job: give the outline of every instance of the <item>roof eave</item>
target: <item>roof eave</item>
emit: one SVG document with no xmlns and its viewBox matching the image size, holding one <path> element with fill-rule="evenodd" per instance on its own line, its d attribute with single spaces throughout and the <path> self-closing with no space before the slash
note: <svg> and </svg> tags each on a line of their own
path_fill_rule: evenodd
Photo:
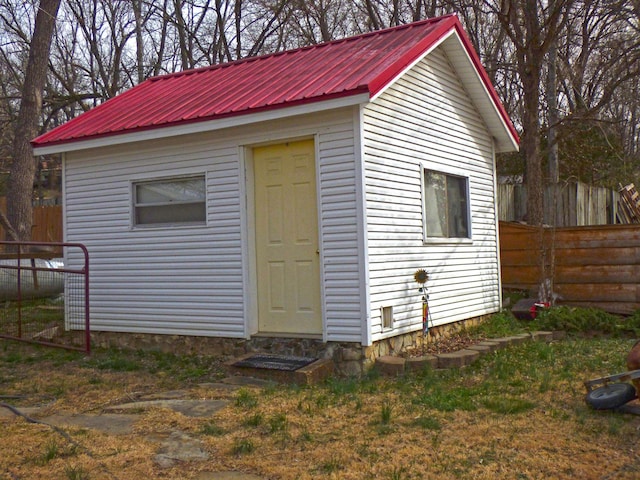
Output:
<svg viewBox="0 0 640 480">
<path fill-rule="evenodd" d="M 135 131 L 117 132 L 57 142 L 49 142 L 43 145 L 33 144 L 34 155 L 47 155 L 88 149 L 105 147 L 137 142 L 190 134 L 199 133 L 284 118 L 316 112 L 325 111 L 357 105 L 368 102 L 370 98 L 369 93 L 362 90 L 357 90 L 348 95 L 328 98 L 323 98 L 294 105 L 285 105 L 268 108 L 258 112 L 250 111 L 239 112 L 235 114 L 208 119 L 186 122 L 170 125 L 160 125 Z"/>
<path fill-rule="evenodd" d="M 518 151 L 520 139 L 517 131 L 501 100 L 469 39 L 460 23 L 456 22 L 455 27 L 455 35 L 448 35 L 447 39 L 451 42 L 456 41 L 459 51 L 463 51 L 465 56 L 456 56 L 449 54 L 449 58 L 457 72 L 465 72 L 471 67 L 472 73 L 465 76 L 468 86 L 468 91 L 484 119 L 495 140 L 496 153 L 513 152 Z M 444 43 L 446 49 L 451 46 Z"/>
<path fill-rule="evenodd" d="M 496 153 L 519 151 L 519 136 L 514 126 L 470 41 L 456 16 L 449 16 L 440 24 L 436 26 L 436 30 L 399 61 L 376 78 L 370 85 L 373 100 L 379 96 L 400 77 L 439 46 L 444 46 L 457 72 L 462 73 L 462 80 L 479 110 L 494 140 Z M 465 56 L 451 55 L 454 48 L 456 52 L 463 52 Z"/>
</svg>

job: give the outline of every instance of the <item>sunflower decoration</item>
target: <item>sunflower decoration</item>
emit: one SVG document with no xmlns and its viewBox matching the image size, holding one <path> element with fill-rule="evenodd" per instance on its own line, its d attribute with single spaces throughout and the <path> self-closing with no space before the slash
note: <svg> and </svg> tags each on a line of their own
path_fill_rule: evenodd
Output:
<svg viewBox="0 0 640 480">
<path fill-rule="evenodd" d="M 414 276 L 414 280 L 421 285 L 423 285 L 428 281 L 429 277 L 429 276 L 426 270 L 422 269 L 418 269 L 415 273 Z"/>
</svg>

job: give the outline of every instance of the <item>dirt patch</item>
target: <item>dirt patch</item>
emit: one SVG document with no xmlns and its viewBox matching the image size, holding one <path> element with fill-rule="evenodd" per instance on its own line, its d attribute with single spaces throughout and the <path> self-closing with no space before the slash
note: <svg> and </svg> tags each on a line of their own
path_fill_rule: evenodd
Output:
<svg viewBox="0 0 640 480">
<path fill-rule="evenodd" d="M 405 358 L 412 358 L 421 356 L 455 352 L 461 350 L 484 340 L 486 338 L 466 333 L 457 333 L 446 337 L 442 337 L 421 347 L 412 347 L 403 352 L 401 356 Z"/>
</svg>

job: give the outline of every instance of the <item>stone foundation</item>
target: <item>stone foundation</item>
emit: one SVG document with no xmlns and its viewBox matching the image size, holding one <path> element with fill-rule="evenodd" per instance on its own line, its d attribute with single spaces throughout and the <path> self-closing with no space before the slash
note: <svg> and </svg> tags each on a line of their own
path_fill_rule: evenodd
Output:
<svg viewBox="0 0 640 480">
<path fill-rule="evenodd" d="M 248 340 L 224 338 L 131 333 L 95 332 L 91 333 L 93 346 L 105 348 L 123 348 L 161 351 L 176 354 L 207 355 L 219 357 L 224 360 L 243 356 L 249 353 L 259 352 L 330 359 L 334 362 L 336 373 L 342 376 L 361 376 L 374 366 L 376 358 L 383 356 L 396 356 L 412 347 L 420 347 L 425 343 L 422 332 L 413 332 L 381 340 L 368 347 L 355 343 L 329 342 L 325 343 L 320 340 L 312 339 L 265 337 L 254 337 Z M 430 328 L 426 344 L 431 343 L 481 323 L 485 317 L 480 317 L 460 322 Z"/>
</svg>

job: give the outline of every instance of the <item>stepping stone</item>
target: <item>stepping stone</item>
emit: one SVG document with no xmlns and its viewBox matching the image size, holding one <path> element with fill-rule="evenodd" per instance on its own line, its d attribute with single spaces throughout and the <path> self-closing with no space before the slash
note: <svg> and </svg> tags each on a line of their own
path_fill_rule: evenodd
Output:
<svg viewBox="0 0 640 480">
<path fill-rule="evenodd" d="M 140 396 L 139 399 L 141 401 L 164 400 L 175 399 L 183 399 L 189 395 L 187 391 L 183 390 L 174 390 L 172 391 L 161 392 Z"/>
<path fill-rule="evenodd" d="M 552 341 L 554 336 L 553 332 L 547 331 L 535 331 L 537 332 L 532 332 L 532 334 L 535 340 L 538 340 L 548 342 Z"/>
<path fill-rule="evenodd" d="M 434 369 L 438 367 L 438 357 L 431 355 L 423 355 L 425 356 L 407 358 L 405 363 L 405 367 L 407 371 L 420 371 L 426 368 L 430 368 Z"/>
<path fill-rule="evenodd" d="M 154 458 L 154 462 L 162 468 L 169 468 L 174 466 L 176 462 L 191 461 L 204 461 L 209 459 L 209 454 L 203 448 L 202 442 L 182 432 L 173 432 L 168 437 L 163 440 L 160 448 Z"/>
<path fill-rule="evenodd" d="M 225 378 L 222 380 L 222 384 L 236 387 L 241 386 L 247 386 L 266 387 L 273 386 L 276 382 L 269 380 L 247 376 L 233 375 Z"/>
<path fill-rule="evenodd" d="M 506 347 L 512 345 L 513 343 L 513 337 L 501 337 L 499 338 L 495 338 L 490 341 L 498 343 L 500 349 L 501 348 Z"/>
<path fill-rule="evenodd" d="M 241 385 L 236 385 L 229 383 L 221 383 L 225 381 L 223 380 L 220 382 L 211 382 L 199 383 L 197 386 L 201 388 L 205 388 L 213 390 L 216 390 L 220 392 L 232 392 L 236 391 L 241 388 Z M 249 378 L 248 376 L 244 378 Z M 270 384 L 264 385 L 266 386 Z"/>
<path fill-rule="evenodd" d="M 23 414 L 28 417 L 32 417 L 38 414 L 42 409 L 42 407 L 17 407 L 13 406 L 17 410 Z M 21 418 L 9 409 L 4 407 L 0 407 L 0 418 Z"/>
<path fill-rule="evenodd" d="M 479 352 L 477 351 L 467 349 L 463 349 L 455 352 L 436 354 L 438 361 L 438 368 L 444 369 L 447 368 L 460 368 L 469 365 L 479 357 Z"/>
<path fill-rule="evenodd" d="M 111 406 L 104 409 L 107 412 L 130 412 L 135 413 L 152 408 L 167 408 L 189 417 L 206 417 L 212 415 L 230 403 L 226 400 L 170 400 L 153 400 L 134 402 Z"/>
<path fill-rule="evenodd" d="M 111 414 L 91 415 L 82 414 L 80 415 L 70 415 L 58 414 L 41 419 L 42 422 L 59 427 L 65 427 L 69 426 L 81 428 L 86 428 L 114 435 L 126 435 L 133 433 L 133 424 L 139 419 L 138 415 Z"/>
<path fill-rule="evenodd" d="M 469 350 L 477 351 L 478 352 L 482 355 L 487 354 L 492 352 L 493 350 L 490 346 L 486 345 L 482 345 L 476 344 L 477 345 L 472 345 L 466 348 Z"/>
<path fill-rule="evenodd" d="M 491 340 L 486 340 L 477 343 L 476 346 L 487 347 L 489 348 L 491 352 L 497 350 L 501 347 L 501 343 Z"/>
<path fill-rule="evenodd" d="M 381 374 L 391 376 L 396 376 L 400 375 L 404 373 L 406 360 L 402 357 L 388 356 L 382 356 L 377 358 L 375 363 Z"/>
<path fill-rule="evenodd" d="M 531 335 L 527 334 L 518 334 L 520 335 L 509 336 L 511 337 L 506 337 L 506 338 L 511 340 L 510 344 L 513 345 L 517 345 L 522 344 L 529 340 Z"/>
</svg>

